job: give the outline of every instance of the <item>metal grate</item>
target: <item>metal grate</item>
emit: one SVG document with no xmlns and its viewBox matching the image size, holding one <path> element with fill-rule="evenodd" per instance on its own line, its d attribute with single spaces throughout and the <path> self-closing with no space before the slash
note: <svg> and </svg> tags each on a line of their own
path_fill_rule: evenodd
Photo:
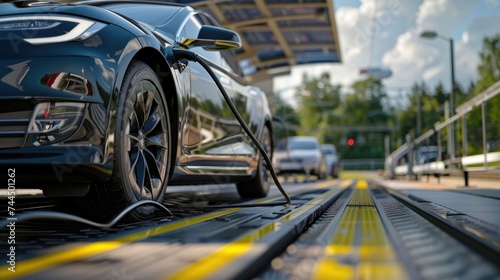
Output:
<svg viewBox="0 0 500 280">
<path fill-rule="evenodd" d="M 0 101 L 0 149 L 5 148 L 18 148 L 22 146 L 28 127 L 33 108 L 33 104 L 29 101 L 7 100 Z"/>
<path fill-rule="evenodd" d="M 404 251 L 409 258 L 413 266 L 421 279 L 497 279 L 500 272 L 498 268 L 484 257 L 471 250 L 467 247 L 438 227 L 413 211 L 386 193 L 379 190 L 374 190 L 373 192 L 377 202 L 377 207 L 380 213 L 386 216 L 393 227 Z"/>
</svg>

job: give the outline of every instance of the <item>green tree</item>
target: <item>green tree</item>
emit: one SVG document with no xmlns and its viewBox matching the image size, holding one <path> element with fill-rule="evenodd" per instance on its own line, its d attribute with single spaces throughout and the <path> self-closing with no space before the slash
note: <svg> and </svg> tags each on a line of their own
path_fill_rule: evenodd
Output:
<svg viewBox="0 0 500 280">
<path fill-rule="evenodd" d="M 318 78 L 311 78 L 306 75 L 303 76 L 303 84 L 296 92 L 296 96 L 299 104 L 298 113 L 300 124 L 299 134 L 315 136 L 323 143 L 326 141 L 333 141 L 337 138 L 335 134 L 327 128 L 337 125 L 341 123 L 341 113 L 340 109 L 341 99 L 341 86 L 330 84 L 330 77 L 329 73 L 324 73 Z"/>
<path fill-rule="evenodd" d="M 431 91 L 425 83 L 426 82 L 416 83 L 412 86 L 409 98 L 409 105 L 399 113 L 400 127 L 400 138 L 404 139 L 405 135 L 410 134 L 414 139 L 434 127 L 435 123 L 444 120 L 445 105 L 451 95 L 445 89 L 441 82 Z M 419 121 L 421 131 L 417 130 Z M 436 141 L 435 139 L 429 145 L 434 145 Z"/>
<path fill-rule="evenodd" d="M 386 111 L 389 108 L 384 108 L 383 103 L 386 97 L 386 92 L 380 80 L 376 80 L 372 78 L 358 81 L 353 84 L 351 91 L 349 91 L 344 101 L 343 107 L 344 115 L 349 117 L 344 119 L 344 123 L 348 125 L 386 125 L 388 118 Z"/>
<path fill-rule="evenodd" d="M 500 80 L 500 34 L 490 38 L 487 37 L 483 39 L 483 48 L 479 55 L 480 57 L 480 63 L 478 66 L 478 73 L 479 77 L 475 87 L 474 96 L 482 92 L 495 83 Z"/>
<path fill-rule="evenodd" d="M 492 85 L 500 80 L 500 34 L 492 37 L 487 37 L 483 39 L 483 48 L 479 55 L 480 59 L 480 62 L 478 66 L 478 79 L 476 83 L 471 97 L 481 93 Z M 487 141 L 497 141 L 500 137 L 500 98 L 498 97 L 488 101 L 486 114 L 487 116 Z M 482 152 L 482 147 L 480 144 L 482 140 L 481 133 L 469 133 L 468 138 L 469 147 L 468 148 L 469 154 L 476 154 Z M 467 116 L 467 125 L 469 132 L 473 129 L 478 130 L 482 126 L 480 110 L 475 110 Z M 500 150 L 495 144 L 490 151 L 496 151 Z"/>
<path fill-rule="evenodd" d="M 356 81 L 350 88 L 343 90 L 341 86 L 331 84 L 329 73 L 323 73 L 319 78 L 303 75 L 303 84 L 295 91 L 299 106 L 296 111 L 300 122 L 299 135 L 305 135 L 316 136 L 323 143 L 333 143 L 342 154 L 342 158 L 347 159 L 380 158 L 384 157 L 384 141 L 385 133 L 375 132 L 369 129 L 363 130 L 363 127 L 368 128 L 380 126 L 387 127 L 390 122 L 395 123 L 394 118 L 390 116 L 391 109 L 388 105 L 386 91 L 381 81 L 372 78 Z M 355 139 L 355 146 L 348 146 L 346 141 L 350 138 Z"/>
<path fill-rule="evenodd" d="M 276 140 L 276 144 L 280 139 L 282 139 L 289 136 L 293 136 L 297 135 L 297 132 L 300 127 L 300 121 L 293 107 L 287 103 L 280 100 L 278 100 L 275 115 L 280 118 L 283 123 L 276 123 L 274 126 L 274 136 Z"/>
<path fill-rule="evenodd" d="M 347 93 L 342 101 L 342 114 L 343 116 L 342 125 L 346 127 L 368 127 L 387 126 L 389 121 L 389 114 L 390 108 L 385 106 L 387 95 L 381 81 L 370 78 L 355 82 Z M 374 158 L 380 158 L 384 157 L 384 134 L 379 132 L 372 132 L 367 129 L 366 131 L 346 131 L 344 135 L 343 139 L 347 139 L 351 138 L 355 140 L 355 144 L 352 146 L 341 145 L 339 150 L 343 153 L 343 158 L 351 159 Z"/>
</svg>

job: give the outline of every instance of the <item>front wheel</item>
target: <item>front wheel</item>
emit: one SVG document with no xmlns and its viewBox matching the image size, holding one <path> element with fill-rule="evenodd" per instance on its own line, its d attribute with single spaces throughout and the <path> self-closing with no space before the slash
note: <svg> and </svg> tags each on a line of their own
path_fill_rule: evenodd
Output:
<svg viewBox="0 0 500 280">
<path fill-rule="evenodd" d="M 327 178 L 328 174 L 328 167 L 327 167 L 325 162 L 322 162 L 319 167 L 318 169 L 318 173 L 317 175 L 319 180 L 325 180 Z"/>
<path fill-rule="evenodd" d="M 162 202 L 165 194 L 170 166 L 171 138 L 169 111 L 165 101 L 161 85 L 155 73 L 149 66 L 142 62 L 134 61 L 129 67 L 125 75 L 117 105 L 115 134 L 114 135 L 115 150 L 114 167 L 111 181 L 103 186 L 97 186 L 93 189 L 95 198 L 99 198 L 94 203 L 100 204 L 101 208 L 107 208 L 100 215 L 112 217 L 133 203 L 142 200 L 150 200 Z M 146 205 L 136 208 L 132 213 L 133 219 L 147 219 L 152 217 L 158 208 Z"/>
<path fill-rule="evenodd" d="M 253 177 L 251 181 L 247 182 L 238 183 L 237 188 L 238 192 L 242 198 L 261 198 L 267 196 L 270 188 L 268 181 L 269 177 L 269 173 L 267 164 L 260 154 L 258 162 L 258 165 L 255 176 Z M 272 155 L 272 143 L 270 130 L 268 126 L 265 126 L 262 135 L 260 143 L 264 148 L 269 156 L 270 158 Z"/>
</svg>

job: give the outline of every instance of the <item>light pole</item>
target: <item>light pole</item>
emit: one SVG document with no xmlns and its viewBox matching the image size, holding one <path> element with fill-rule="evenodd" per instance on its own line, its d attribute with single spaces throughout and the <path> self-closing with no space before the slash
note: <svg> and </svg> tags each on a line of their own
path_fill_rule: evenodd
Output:
<svg viewBox="0 0 500 280">
<path fill-rule="evenodd" d="M 455 114 L 456 105 L 455 90 L 455 84 L 454 61 L 454 47 L 453 38 L 449 38 L 441 35 L 434 31 L 423 31 L 420 35 L 420 37 L 428 39 L 440 38 L 441 39 L 449 42 L 450 50 L 450 56 L 451 78 L 451 92 L 450 97 L 451 111 L 451 115 Z M 457 149 L 456 140 L 456 127 L 454 121 L 451 125 L 452 133 L 452 143 L 453 147 L 452 150 L 453 152 L 451 156 L 453 160 L 456 155 L 456 147 Z"/>
</svg>

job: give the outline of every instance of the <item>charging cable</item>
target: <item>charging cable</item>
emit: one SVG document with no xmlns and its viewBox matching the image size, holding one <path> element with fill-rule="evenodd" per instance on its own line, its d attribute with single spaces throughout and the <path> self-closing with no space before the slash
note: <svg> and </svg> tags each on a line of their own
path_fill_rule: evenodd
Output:
<svg viewBox="0 0 500 280">
<path fill-rule="evenodd" d="M 269 171 L 277 187 L 285 199 L 286 201 L 285 205 L 289 206 L 291 205 L 291 201 L 288 195 L 281 185 L 274 170 L 272 163 L 265 150 L 257 139 L 248 127 L 236 108 L 226 92 L 223 86 L 216 75 L 212 70 L 208 64 L 195 53 L 191 51 L 178 49 L 173 50 L 176 59 L 185 59 L 193 61 L 199 63 L 208 73 L 214 81 L 229 107 L 239 123 L 255 145 L 261 154 L 267 165 Z M 275 203 L 271 205 L 267 204 L 257 204 L 257 206 L 272 206 L 283 205 L 283 203 Z M 209 208 L 214 208 L 219 206 L 211 207 Z"/>
<path fill-rule="evenodd" d="M 170 215 L 169 217 L 175 217 L 165 206 L 158 202 L 151 200 L 141 200 L 132 204 L 123 210 L 117 215 L 108 223 L 100 223 L 89 220 L 75 215 L 53 211 L 37 211 L 24 213 L 19 215 L 15 218 L 6 218 L 4 221 L 0 222 L 0 229 L 5 227 L 15 222 L 25 221 L 29 220 L 38 219 L 51 219 L 71 221 L 85 224 L 99 228 L 109 228 L 113 226 L 123 218 L 127 214 L 136 208 L 145 205 L 152 205 L 164 211 Z"/>
</svg>

